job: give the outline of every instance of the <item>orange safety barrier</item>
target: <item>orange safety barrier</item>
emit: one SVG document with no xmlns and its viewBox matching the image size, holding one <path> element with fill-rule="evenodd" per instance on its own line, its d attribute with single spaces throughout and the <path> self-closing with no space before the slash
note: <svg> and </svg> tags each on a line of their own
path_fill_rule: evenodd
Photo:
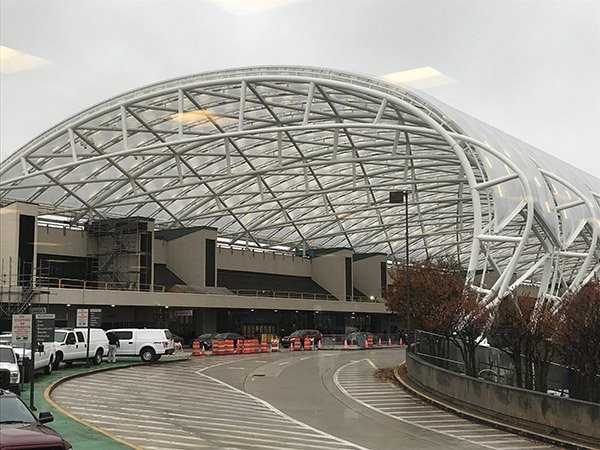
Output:
<svg viewBox="0 0 600 450">
<path fill-rule="evenodd" d="M 279 340 L 278 338 L 274 338 L 271 342 L 271 352 L 278 352 L 279 350 Z"/>
<path fill-rule="evenodd" d="M 367 337 L 366 344 L 366 348 L 372 347 L 374 346 L 373 339 L 373 335 L 368 335 Z"/>
<path fill-rule="evenodd" d="M 303 349 L 309 351 L 307 350 L 312 350 L 312 346 L 311 339 L 309 338 L 304 338 L 304 345 Z"/>
<path fill-rule="evenodd" d="M 244 340 L 239 339 L 237 342 L 236 352 L 237 354 L 241 354 L 243 353 L 244 345 Z"/>
<path fill-rule="evenodd" d="M 294 350 L 301 350 L 301 339 L 299 338 L 294 338 Z"/>
<path fill-rule="evenodd" d="M 201 355 L 200 350 L 200 345 L 199 341 L 193 341 L 192 346 L 192 356 L 199 356 Z"/>
<path fill-rule="evenodd" d="M 226 340 L 224 341 L 223 350 L 223 354 L 234 354 L 234 341 L 232 340 Z"/>
<path fill-rule="evenodd" d="M 266 339 L 260 341 L 260 352 L 263 353 L 268 352 L 268 344 Z"/>
<path fill-rule="evenodd" d="M 218 355 L 222 354 L 221 351 L 221 345 L 222 341 L 214 340 L 213 339 L 212 346 L 212 350 L 211 355 Z"/>
<path fill-rule="evenodd" d="M 244 341 L 243 352 L 245 354 L 254 353 L 258 353 L 259 351 L 259 343 L 258 339 L 249 339 L 251 340 L 246 340 Z"/>
</svg>

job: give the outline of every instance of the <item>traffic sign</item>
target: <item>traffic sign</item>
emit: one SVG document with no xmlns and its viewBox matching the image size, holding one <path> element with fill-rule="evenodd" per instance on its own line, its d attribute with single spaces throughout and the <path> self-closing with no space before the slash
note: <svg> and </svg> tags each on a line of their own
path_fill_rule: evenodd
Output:
<svg viewBox="0 0 600 450">
<path fill-rule="evenodd" d="M 55 314 L 36 314 L 36 329 L 37 341 L 44 342 L 54 342 Z"/>
<path fill-rule="evenodd" d="M 31 314 L 46 314 L 47 312 L 47 308 L 45 307 L 38 307 L 30 306 L 30 308 L 29 309 Z"/>
<path fill-rule="evenodd" d="M 88 309 L 77 309 L 77 314 L 76 327 L 80 328 L 83 327 L 87 327 L 88 325 Z"/>
<path fill-rule="evenodd" d="M 13 344 L 20 344 L 31 343 L 32 337 L 32 314 L 16 314 L 12 316 L 12 340 Z"/>
<path fill-rule="evenodd" d="M 100 309 L 90 309 L 89 311 L 89 315 L 90 327 L 101 327 L 102 317 L 102 310 Z"/>
</svg>

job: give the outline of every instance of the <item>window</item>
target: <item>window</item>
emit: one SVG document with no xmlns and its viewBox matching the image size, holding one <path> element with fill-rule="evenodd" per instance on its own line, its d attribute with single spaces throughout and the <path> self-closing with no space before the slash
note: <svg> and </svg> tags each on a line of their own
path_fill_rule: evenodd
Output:
<svg viewBox="0 0 600 450">
<path fill-rule="evenodd" d="M 131 340 L 133 337 L 133 332 L 131 331 L 116 331 L 115 334 L 118 338 L 120 340 Z"/>
<path fill-rule="evenodd" d="M 76 331 L 77 337 L 79 342 L 85 342 L 84 334 L 83 333 L 78 331 L 77 333 Z"/>
</svg>

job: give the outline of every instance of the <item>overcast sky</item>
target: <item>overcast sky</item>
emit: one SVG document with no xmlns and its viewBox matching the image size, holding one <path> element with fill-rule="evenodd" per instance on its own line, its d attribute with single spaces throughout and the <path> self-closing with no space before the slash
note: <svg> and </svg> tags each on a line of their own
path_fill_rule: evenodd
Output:
<svg viewBox="0 0 600 450">
<path fill-rule="evenodd" d="M 169 78 L 211 70 L 244 66 L 285 64 L 319 66 L 378 76 L 431 65 L 457 83 L 427 89 L 428 94 L 599 177 L 600 169 L 600 0 L 485 1 L 481 0 L 287 0 L 275 2 L 271 0 L 105 1 L 56 1 L 0 0 L 1 45 L 50 61 L 33 69 L 1 74 L 1 158 L 5 158 L 36 135 L 74 113 L 124 91 Z M 270 3 L 279 3 L 280 7 L 268 8 Z"/>
</svg>

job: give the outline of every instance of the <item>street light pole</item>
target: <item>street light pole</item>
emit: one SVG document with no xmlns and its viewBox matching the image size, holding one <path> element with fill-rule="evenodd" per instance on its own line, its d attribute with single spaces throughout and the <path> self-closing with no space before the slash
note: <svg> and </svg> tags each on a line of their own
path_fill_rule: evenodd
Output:
<svg viewBox="0 0 600 450">
<path fill-rule="evenodd" d="M 407 325 L 407 345 L 409 346 L 411 342 L 411 309 L 410 286 L 409 250 L 409 232 L 408 209 L 408 191 L 389 192 L 390 203 L 404 203 L 405 207 L 405 237 L 406 259 L 406 287 L 407 309 L 407 317 L 406 321 Z"/>
</svg>

